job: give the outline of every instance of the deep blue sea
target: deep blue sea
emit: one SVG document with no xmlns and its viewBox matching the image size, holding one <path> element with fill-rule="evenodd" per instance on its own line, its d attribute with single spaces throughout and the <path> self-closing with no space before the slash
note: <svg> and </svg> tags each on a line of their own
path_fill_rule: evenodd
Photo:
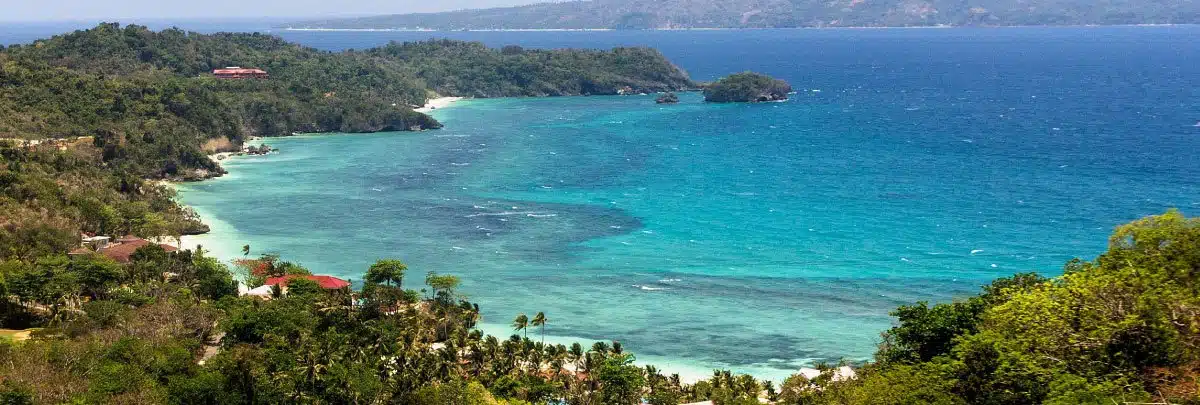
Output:
<svg viewBox="0 0 1200 405">
<path fill-rule="evenodd" d="M 411 267 L 407 285 L 416 287 L 428 270 L 461 275 L 464 293 L 483 306 L 487 331 L 508 336 L 507 323 L 518 313 L 547 312 L 549 341 L 617 339 L 643 360 L 694 376 L 720 366 L 775 379 L 821 360 L 868 360 L 895 306 L 921 300 L 943 302 L 967 296 L 993 278 L 1030 270 L 1053 275 L 1072 257 L 1092 258 L 1104 249 L 1109 232 L 1118 224 L 1173 208 L 1200 215 L 1200 27 L 1091 28 L 936 29 L 501 33 L 281 32 L 285 38 L 325 49 L 368 48 L 388 41 L 449 37 L 542 48 L 654 45 L 701 81 L 749 69 L 788 79 L 798 91 L 789 102 L 752 105 L 707 105 L 695 94 L 683 95 L 680 105 L 655 106 L 653 96 L 470 100 L 434 112 L 447 126 L 440 131 L 269 139 L 280 154 L 226 160 L 229 177 L 181 186 L 181 201 L 197 208 L 215 231 L 198 239 L 217 254 L 232 258 L 246 242 L 257 252 L 277 252 L 318 272 L 357 279 L 376 258 L 399 257 Z"/>
</svg>

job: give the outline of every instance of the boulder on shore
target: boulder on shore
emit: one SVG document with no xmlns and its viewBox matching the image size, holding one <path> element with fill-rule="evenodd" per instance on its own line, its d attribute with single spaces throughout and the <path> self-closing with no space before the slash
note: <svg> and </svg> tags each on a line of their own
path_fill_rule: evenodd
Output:
<svg viewBox="0 0 1200 405">
<path fill-rule="evenodd" d="M 704 86 L 705 102 L 727 103 L 734 102 L 765 102 L 787 100 L 792 88 L 787 82 L 754 72 L 744 72 L 731 75 Z"/>
</svg>

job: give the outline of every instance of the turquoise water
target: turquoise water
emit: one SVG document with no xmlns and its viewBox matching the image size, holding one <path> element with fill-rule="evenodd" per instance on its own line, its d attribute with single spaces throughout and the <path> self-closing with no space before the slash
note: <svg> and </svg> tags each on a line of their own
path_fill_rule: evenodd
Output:
<svg viewBox="0 0 1200 405">
<path fill-rule="evenodd" d="M 483 307 L 486 331 L 507 336 L 507 323 L 518 313 L 547 312 L 549 341 L 617 339 L 642 359 L 693 376 L 721 366 L 776 379 L 820 360 L 869 359 L 893 307 L 918 300 L 946 301 L 971 294 L 990 279 L 1028 270 L 1054 275 L 1069 258 L 1099 254 L 1113 226 L 1176 206 L 1192 216 L 1200 206 L 1200 137 L 1196 48 L 1180 50 L 1177 43 L 1139 40 L 1141 34 L 1125 32 L 1107 47 L 1084 41 L 1048 49 L 1032 35 L 1006 42 L 932 32 L 916 39 L 907 31 L 901 39 L 875 44 L 871 56 L 823 50 L 828 59 L 771 66 L 800 90 L 790 102 L 753 105 L 705 105 L 696 94 L 685 94 L 680 105 L 657 106 L 653 96 L 472 100 L 435 112 L 447 129 L 429 132 L 297 137 L 269 140 L 281 153 L 228 160 L 229 177 L 181 186 L 181 201 L 196 207 L 215 230 L 198 241 L 222 257 L 236 257 L 245 242 L 256 252 L 277 252 L 318 272 L 357 279 L 376 258 L 396 257 L 410 264 L 409 286 L 416 287 L 426 271 L 454 273 L 464 278 L 463 291 Z M 690 56 L 685 67 L 694 72 L 737 71 L 736 61 Z M 948 50 L 929 60 L 930 47 Z M 768 56 L 788 53 L 774 46 Z"/>
</svg>

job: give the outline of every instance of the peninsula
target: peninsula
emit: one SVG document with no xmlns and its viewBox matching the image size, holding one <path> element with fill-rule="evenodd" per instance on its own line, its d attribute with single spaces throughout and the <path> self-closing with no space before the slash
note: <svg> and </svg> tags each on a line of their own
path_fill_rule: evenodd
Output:
<svg viewBox="0 0 1200 405">
<path fill-rule="evenodd" d="M 283 136 L 295 133 L 407 131 L 441 128 L 440 122 L 416 110 L 438 97 L 489 97 L 611 95 L 626 92 L 644 93 L 681 90 L 694 87 L 687 74 L 657 51 L 649 48 L 618 48 L 610 50 L 534 50 L 513 46 L 493 50 L 479 43 L 444 40 L 391 44 L 361 51 L 326 52 L 290 43 L 277 37 L 255 33 L 201 34 L 174 29 L 157 32 L 136 25 L 102 24 L 92 28 L 0 50 L 0 87 L 8 97 L 0 98 L 0 137 L 18 140 L 79 140 L 103 150 L 102 160 L 138 176 L 161 179 L 190 180 L 221 175 L 222 169 L 204 155 L 238 150 L 249 136 Z"/>
</svg>

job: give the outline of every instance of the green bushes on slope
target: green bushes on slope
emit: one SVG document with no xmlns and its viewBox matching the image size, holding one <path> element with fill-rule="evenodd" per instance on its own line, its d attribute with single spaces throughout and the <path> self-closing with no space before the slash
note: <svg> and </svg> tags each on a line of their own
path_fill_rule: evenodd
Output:
<svg viewBox="0 0 1200 405">
<path fill-rule="evenodd" d="M 794 403 L 863 403 L 1062 404 L 1146 402 L 1153 398 L 1174 403 L 1200 403 L 1200 269 L 1200 220 L 1173 211 L 1118 227 L 1111 239 L 1108 251 L 1092 261 L 1068 262 L 1063 276 L 1046 280 L 1026 274 L 998 281 L 968 301 L 930 306 L 924 303 L 898 308 L 899 325 L 886 332 L 875 363 L 865 367 L 857 380 L 822 383 L 819 390 L 801 376 L 790 379 L 784 390 L 802 393 Z"/>
</svg>

